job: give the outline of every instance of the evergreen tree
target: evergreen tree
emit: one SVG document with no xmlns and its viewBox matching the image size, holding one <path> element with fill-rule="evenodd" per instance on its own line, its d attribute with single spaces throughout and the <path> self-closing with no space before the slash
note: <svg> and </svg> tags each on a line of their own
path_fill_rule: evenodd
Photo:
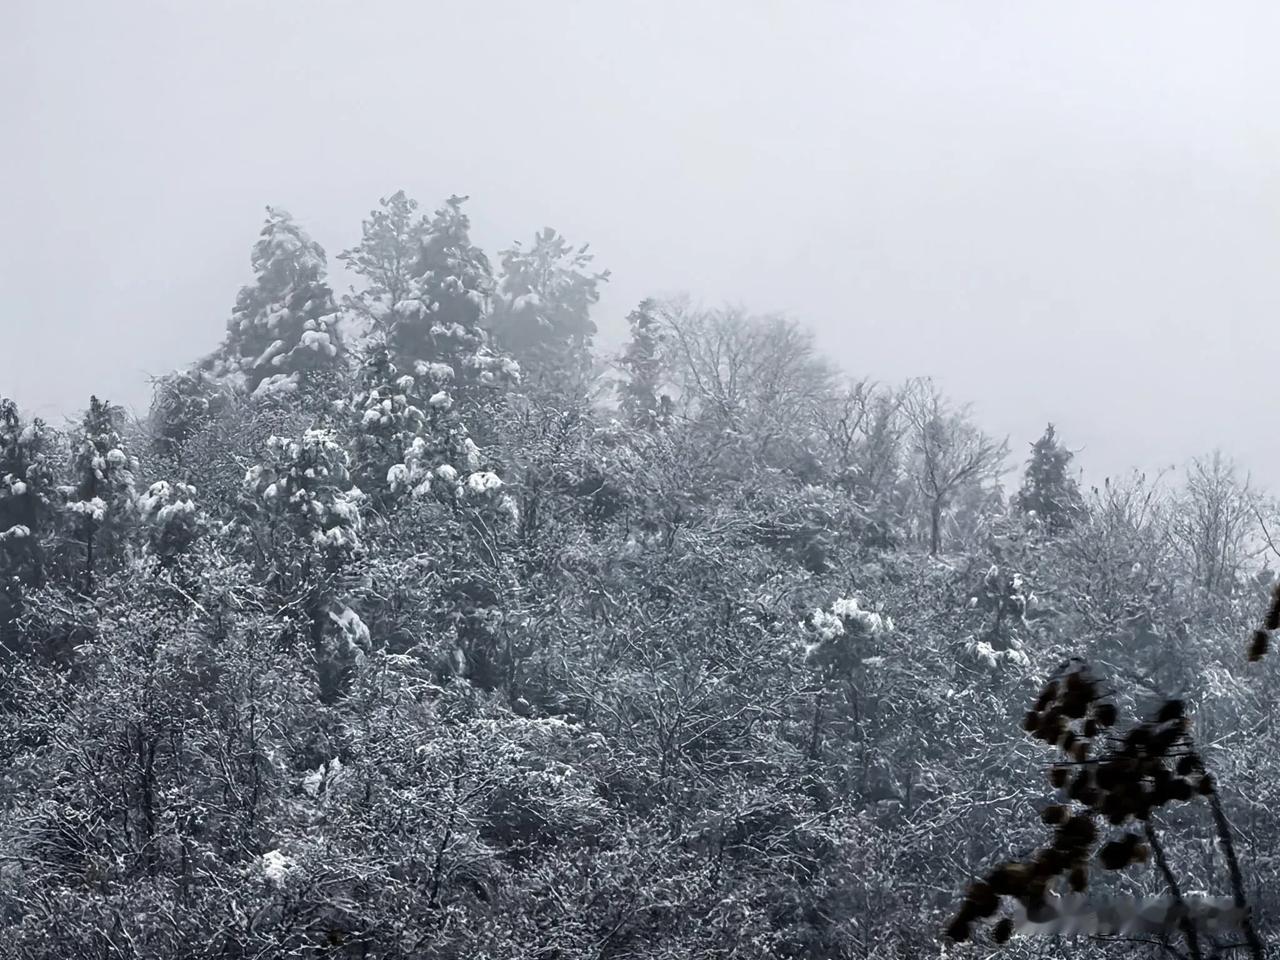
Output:
<svg viewBox="0 0 1280 960">
<path fill-rule="evenodd" d="M 660 392 L 662 386 L 664 333 L 656 313 L 656 304 L 651 300 L 645 300 L 628 316 L 631 338 L 619 362 L 627 377 L 619 386 L 620 406 L 625 422 L 640 429 L 651 429 L 665 424 L 669 419 L 671 411 L 671 398 Z"/>
<path fill-rule="evenodd" d="M 1020 512 L 1029 516 L 1034 515 L 1049 534 L 1058 534 L 1071 528 L 1083 509 L 1083 500 L 1077 482 L 1067 471 L 1074 455 L 1058 442 L 1053 424 L 1049 424 L 1041 438 L 1032 445 L 1032 454 L 1028 461 L 1023 483 L 1016 497 L 1016 503 Z"/>
<path fill-rule="evenodd" d="M 518 242 L 502 253 L 503 274 L 492 324 L 498 345 L 517 359 L 525 373 L 545 383 L 583 374 L 590 364 L 590 350 L 596 329 L 589 312 L 600 296 L 599 285 L 608 280 L 609 272 L 589 272 L 593 257 L 585 244 L 576 250 L 550 227 L 538 233 L 532 246 L 526 249 Z"/>
<path fill-rule="evenodd" d="M 349 456 L 331 430 L 310 428 L 299 438 L 269 437 L 264 461 L 250 468 L 244 478 L 246 524 L 257 544 L 259 557 L 266 562 L 267 585 L 279 607 L 284 644 L 306 643 L 313 654 L 322 701 L 331 702 L 343 693 L 353 667 L 367 650 L 368 632 L 360 630 L 361 621 L 343 599 L 344 574 L 352 561 L 362 556 L 363 492 L 352 483 Z"/>
<path fill-rule="evenodd" d="M 385 347 L 372 345 L 356 376 L 356 389 L 342 405 L 347 412 L 352 477 L 377 504 L 387 504 L 401 493 L 452 500 L 470 487 L 470 473 L 486 472 L 478 446 L 471 437 L 450 391 L 436 389 L 437 379 L 398 371 Z"/>
<path fill-rule="evenodd" d="M 398 375 L 413 375 L 429 396 L 445 389 L 462 408 L 470 410 L 492 397 L 494 388 L 518 381 L 519 368 L 512 360 L 493 354 L 483 322 L 492 286 L 490 263 L 484 253 L 469 240 L 470 219 L 461 210 L 466 197 L 452 196 L 430 219 L 417 214 L 418 205 L 401 191 L 389 198 L 364 222 L 361 243 L 340 255 L 350 268 L 365 280 L 365 288 L 347 299 L 348 310 L 362 321 L 373 349 L 384 348 Z"/>
<path fill-rule="evenodd" d="M 74 536 L 83 546 L 83 570 L 86 587 L 93 585 L 95 574 L 104 562 L 117 557 L 123 548 L 135 502 L 134 478 L 137 461 L 127 454 L 119 431 L 120 409 L 93 396 L 74 441 L 70 484 L 64 489 L 66 508 L 73 518 Z"/>
<path fill-rule="evenodd" d="M 200 533 L 202 519 L 195 503 L 196 489 L 190 484 L 160 480 L 150 485 L 137 501 L 140 525 L 147 535 L 147 550 L 167 565 L 190 548 Z"/>
<path fill-rule="evenodd" d="M 324 567 L 335 570 L 359 552 L 362 523 L 359 505 L 364 493 L 352 484 L 349 457 L 331 430 L 311 428 L 300 438 L 270 437 L 267 442 L 267 458 L 246 473 L 244 485 L 257 509 L 280 521 L 304 549 L 315 552 Z"/>
<path fill-rule="evenodd" d="M 415 321 L 397 323 L 390 338 L 394 358 L 403 369 L 415 361 L 440 362 L 465 367 L 464 361 L 482 348 L 487 339 L 481 325 L 492 286 L 491 269 L 487 255 L 470 241 L 470 220 L 461 207 L 468 198 L 454 195 L 433 214 L 412 273 L 420 286 L 417 294 L 422 306 Z M 461 376 L 465 370 L 455 368 L 455 376 Z"/>
<path fill-rule="evenodd" d="M 49 441 L 46 425 L 37 418 L 25 424 L 15 403 L 7 398 L 0 398 L 0 558 L 6 573 L 15 573 L 32 582 L 40 580 L 39 557 L 39 541 L 51 516 L 55 496 L 53 467 L 48 453 Z"/>
<path fill-rule="evenodd" d="M 389 492 L 389 471 L 402 461 L 407 439 L 422 428 L 425 414 L 411 398 L 415 385 L 414 378 L 397 370 L 386 347 L 374 341 L 356 371 L 353 393 L 343 406 L 347 414 L 352 476 L 357 486 L 376 502 L 381 502 Z"/>
<path fill-rule="evenodd" d="M 0 398 L 0 648 L 13 649 L 15 638 L 12 633 L 13 624 L 20 612 L 25 591 L 42 583 L 44 575 L 43 537 L 47 534 L 55 499 L 54 473 L 47 449 L 48 439 L 45 426 L 38 418 L 24 424 L 15 402 L 7 398 Z"/>
<path fill-rule="evenodd" d="M 401 191 L 379 201 L 380 206 L 362 224 L 361 243 L 337 256 L 349 269 L 364 280 L 365 288 L 344 299 L 344 305 L 352 316 L 360 321 L 365 333 L 375 340 L 384 343 L 391 339 L 413 340 L 399 327 L 403 323 L 413 326 L 430 308 L 424 300 L 424 285 L 418 273 L 419 260 L 431 234 L 431 223 L 418 210 L 418 203 Z"/>
<path fill-rule="evenodd" d="M 203 365 L 214 374 L 240 384 L 255 398 L 330 390 L 344 369 L 343 345 L 337 325 L 338 315 L 331 289 L 325 279 L 326 263 L 324 251 L 283 210 L 267 207 L 267 219 L 251 257 L 256 282 L 240 290 L 223 346 Z"/>
<path fill-rule="evenodd" d="M 156 384 L 150 412 L 151 427 L 155 452 L 165 458 L 178 458 L 184 445 L 224 409 L 228 399 L 227 391 L 206 371 L 197 368 L 175 372 L 159 380 Z"/>
<path fill-rule="evenodd" d="M 483 251 L 470 241 L 470 219 L 461 209 L 467 197 L 451 196 L 429 221 L 418 256 L 412 268 L 414 301 L 397 304 L 394 320 L 389 326 L 387 342 L 397 369 L 414 375 L 432 393 L 446 389 L 455 401 L 467 409 L 489 395 L 493 388 L 518 379 L 518 367 L 509 359 L 495 355 L 483 324 L 493 283 L 490 263 Z"/>
</svg>

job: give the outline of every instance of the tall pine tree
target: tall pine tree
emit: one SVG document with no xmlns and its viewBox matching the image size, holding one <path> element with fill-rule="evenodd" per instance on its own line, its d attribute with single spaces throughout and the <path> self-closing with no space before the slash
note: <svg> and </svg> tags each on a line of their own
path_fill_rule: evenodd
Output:
<svg viewBox="0 0 1280 960">
<path fill-rule="evenodd" d="M 1022 514 L 1035 517 L 1047 533 L 1055 535 L 1071 528 L 1083 509 L 1083 501 L 1077 482 L 1067 471 L 1074 454 L 1059 443 L 1054 426 L 1050 423 L 1041 438 L 1033 444 L 1022 485 L 1016 496 L 1017 507 Z"/>
<path fill-rule="evenodd" d="M 412 375 L 430 395 L 444 389 L 461 408 L 468 409 L 491 396 L 494 389 L 518 380 L 518 365 L 492 352 L 484 323 L 493 283 L 488 257 L 470 239 L 470 220 L 461 208 L 467 197 L 451 196 L 429 219 L 417 214 L 418 205 L 401 191 L 389 198 L 365 221 L 360 244 L 340 256 L 367 286 L 348 300 L 352 313 L 363 320 L 375 349 L 385 347 L 389 360 L 400 375 Z"/>
<path fill-rule="evenodd" d="M 492 275 L 488 257 L 470 241 L 470 220 L 461 208 L 467 198 L 454 195 L 433 215 L 412 274 L 420 285 L 421 312 L 415 322 L 398 322 L 390 336 L 393 358 L 402 370 L 419 361 L 448 363 L 455 366 L 455 376 L 463 376 L 466 360 L 483 347 L 487 339 L 481 325 L 492 286 Z"/>
<path fill-rule="evenodd" d="M 619 384 L 620 408 L 624 419 L 629 425 L 648 430 L 665 424 L 669 419 L 671 411 L 671 398 L 661 393 L 663 370 L 662 352 L 664 336 L 654 300 L 645 300 L 628 317 L 631 337 L 618 362 L 627 378 Z"/>
<path fill-rule="evenodd" d="M 77 433 L 73 439 L 71 483 L 63 490 L 73 529 L 72 534 L 83 550 L 83 575 L 86 588 L 91 587 L 99 570 L 122 553 L 135 503 L 134 477 L 138 462 L 126 453 L 119 429 L 121 409 L 93 396 Z"/>
<path fill-rule="evenodd" d="M 389 343 L 397 366 L 440 389 L 449 390 L 455 401 L 466 407 L 487 394 L 492 387 L 518 378 L 518 367 L 508 359 L 496 355 L 490 346 L 488 334 L 483 325 L 493 288 L 492 271 L 487 255 L 470 241 L 470 219 L 461 209 L 467 198 L 454 195 L 433 214 L 414 272 L 420 286 L 422 308 L 414 323 L 406 317 L 398 323 Z"/>
<path fill-rule="evenodd" d="M 254 397 L 321 393 L 332 390 L 341 377 L 345 365 L 336 305 L 326 278 L 326 261 L 323 249 L 299 227 L 285 210 L 267 207 L 267 218 L 251 258 L 256 281 L 240 290 L 223 346 L 203 364 L 214 374 L 240 384 Z"/>
<path fill-rule="evenodd" d="M 0 398 L 0 647 L 11 650 L 16 646 L 14 623 L 21 611 L 25 592 L 40 585 L 44 578 L 43 540 L 47 536 L 55 501 L 54 472 L 48 449 L 48 436 L 44 425 L 38 418 L 24 423 L 16 404 L 8 398 Z"/>
<path fill-rule="evenodd" d="M 343 599 L 344 571 L 362 553 L 363 492 L 352 484 L 349 455 L 331 430 L 310 428 L 300 438 L 273 436 L 268 439 L 265 460 L 247 470 L 242 525 L 256 540 L 266 586 L 280 606 L 277 615 L 285 626 L 281 643 L 291 645 L 301 641 L 311 646 L 321 698 L 330 704 L 343 692 L 353 666 L 364 655 L 355 638 L 369 639 L 366 631 L 344 629 L 357 626 L 360 620 Z"/>
<path fill-rule="evenodd" d="M 498 345 L 517 359 L 526 376 L 549 386 L 571 382 L 582 377 L 589 368 L 591 344 L 597 329 L 589 314 L 600 295 L 599 285 L 609 279 L 608 271 L 592 272 L 588 244 L 576 249 L 552 229 L 547 228 L 538 233 L 532 246 L 527 249 L 518 242 L 502 253 L 503 274 L 492 323 Z"/>
<path fill-rule="evenodd" d="M 373 210 L 363 224 L 360 244 L 337 255 L 338 259 L 363 280 L 365 287 L 344 298 L 344 305 L 371 339 L 384 343 L 392 338 L 403 339 L 405 332 L 399 329 L 402 323 L 413 325 L 427 312 L 422 280 L 418 273 L 419 260 L 430 234 L 431 224 L 418 210 L 419 204 L 402 190 L 379 201 L 379 209 Z"/>
</svg>

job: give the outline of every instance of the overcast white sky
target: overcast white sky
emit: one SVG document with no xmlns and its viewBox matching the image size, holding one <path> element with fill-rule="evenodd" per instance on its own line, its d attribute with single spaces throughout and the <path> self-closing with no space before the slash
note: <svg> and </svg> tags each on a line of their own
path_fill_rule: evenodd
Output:
<svg viewBox="0 0 1280 960">
<path fill-rule="evenodd" d="M 1221 445 L 1274 489 L 1280 476 L 1273 380 L 1280 285 L 1280 8 L 1271 2 L 983 2 L 691 0 L 502 2 L 262 0 L 30 0 L 6 4 L 0 57 L 0 392 L 49 417 L 76 411 L 92 392 L 141 408 L 150 394 L 145 378 L 195 359 L 219 341 L 267 203 L 289 208 L 331 255 L 351 244 L 377 198 L 402 187 L 430 208 L 452 192 L 470 194 L 475 237 L 491 252 L 548 224 L 591 246 L 614 275 L 596 317 L 612 330 L 642 296 L 679 292 L 789 313 L 814 327 L 824 348 L 851 371 L 887 380 L 934 374 L 994 432 L 1010 435 L 1017 459 L 1051 418 L 1094 478 L 1132 466 L 1157 467 Z"/>
</svg>

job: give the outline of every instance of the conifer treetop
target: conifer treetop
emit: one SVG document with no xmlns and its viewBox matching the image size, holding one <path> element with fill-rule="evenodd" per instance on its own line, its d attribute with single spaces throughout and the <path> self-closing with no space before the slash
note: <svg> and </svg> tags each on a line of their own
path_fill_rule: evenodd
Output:
<svg viewBox="0 0 1280 960">
<path fill-rule="evenodd" d="M 324 250 L 297 225 L 287 211 L 268 206 L 266 220 L 251 256 L 256 281 L 239 291 L 223 347 L 204 363 L 214 374 L 244 387 L 252 395 L 260 397 L 293 393 L 340 370 L 344 362 L 337 308 L 325 275 L 326 263 Z"/>
</svg>

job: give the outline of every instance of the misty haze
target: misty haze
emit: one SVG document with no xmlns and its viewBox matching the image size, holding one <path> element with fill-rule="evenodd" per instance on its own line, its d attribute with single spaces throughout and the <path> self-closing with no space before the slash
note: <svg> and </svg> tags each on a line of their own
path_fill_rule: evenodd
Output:
<svg viewBox="0 0 1280 960">
<path fill-rule="evenodd" d="M 1258 3 L 628 2 L 49 1 L 8 8 L 0 50 L 0 858 L 0 958 L 471 958 L 563 960 L 1269 957 L 1280 933 L 1280 747 L 1273 719 L 1280 606 L 1280 463 L 1266 361 L 1280 304 L 1280 7 Z"/>
</svg>

